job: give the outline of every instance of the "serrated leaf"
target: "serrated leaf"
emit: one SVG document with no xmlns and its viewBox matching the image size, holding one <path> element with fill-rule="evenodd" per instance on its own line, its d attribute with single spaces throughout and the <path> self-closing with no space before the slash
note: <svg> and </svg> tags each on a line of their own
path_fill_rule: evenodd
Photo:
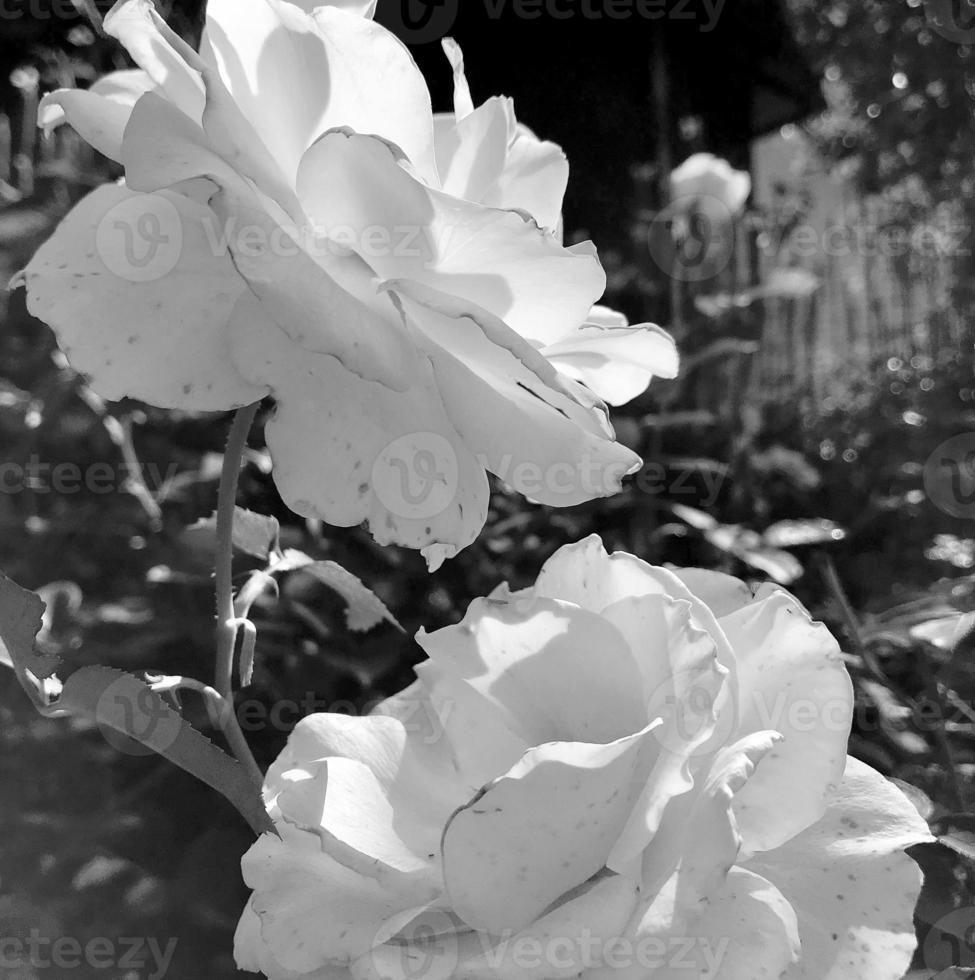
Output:
<svg viewBox="0 0 975 980">
<path fill-rule="evenodd" d="M 256 513 L 241 507 L 235 507 L 232 535 L 232 542 L 235 550 L 267 561 L 271 554 L 279 549 L 280 524 L 274 517 Z M 180 536 L 183 543 L 212 554 L 216 547 L 216 514 L 201 519 L 183 530 Z"/>
<path fill-rule="evenodd" d="M 91 719 L 104 731 L 117 732 L 160 754 L 221 793 L 234 805 L 258 834 L 273 828 L 258 793 L 244 767 L 195 730 L 148 684 L 125 672 L 101 666 L 82 667 L 60 685 L 54 676 L 59 659 L 36 654 L 35 640 L 41 628 L 45 605 L 38 597 L 0 573 L 0 642 L 5 662 L 9 662 L 40 713 L 49 717 L 71 716 Z M 57 690 L 56 700 L 47 696 Z"/>
<path fill-rule="evenodd" d="M 36 704 L 43 703 L 39 686 L 35 681 L 42 682 L 52 678 L 59 664 L 59 658 L 52 655 L 40 656 L 35 651 L 35 640 L 42 627 L 46 605 L 36 594 L 20 587 L 0 572 L 0 662 L 13 669 L 24 689 Z"/>
<path fill-rule="evenodd" d="M 837 524 L 831 520 L 823 518 L 785 520 L 774 523 L 765 530 L 763 538 L 768 546 L 778 548 L 788 548 L 843 540 L 847 533 Z"/>
<path fill-rule="evenodd" d="M 257 834 L 271 830 L 272 825 L 261 800 L 244 767 L 193 728 L 149 685 L 130 674 L 112 668 L 93 666 L 81 668 L 66 679 L 60 698 L 52 705 L 53 713 L 89 718 L 100 727 L 125 736 L 154 751 L 222 794 L 235 806 Z"/>
<path fill-rule="evenodd" d="M 250 555 L 267 560 L 272 552 L 279 550 L 280 524 L 274 517 L 260 514 L 240 507 L 235 507 L 232 539 L 235 549 Z"/>
<path fill-rule="evenodd" d="M 944 829 L 938 836 L 939 842 L 971 860 L 975 860 L 975 815 L 967 813 L 953 813 L 945 816 L 939 823 Z"/>
<path fill-rule="evenodd" d="M 316 561 L 304 566 L 300 570 L 312 576 L 339 594 L 347 604 L 346 617 L 348 628 L 356 632 L 366 632 L 385 620 L 401 631 L 402 627 L 381 600 L 354 575 L 334 561 Z"/>
</svg>

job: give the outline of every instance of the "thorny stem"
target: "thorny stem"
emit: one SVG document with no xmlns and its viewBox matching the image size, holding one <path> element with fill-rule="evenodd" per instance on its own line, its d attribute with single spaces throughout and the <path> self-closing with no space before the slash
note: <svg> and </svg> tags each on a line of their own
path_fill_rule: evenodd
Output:
<svg viewBox="0 0 975 980">
<path fill-rule="evenodd" d="M 247 438 L 259 406 L 257 402 L 236 411 L 230 431 L 222 464 L 217 504 L 215 573 L 217 626 L 216 631 L 216 646 L 215 693 L 220 699 L 217 718 L 221 728 L 235 756 L 250 772 L 259 789 L 263 782 L 263 777 L 241 731 L 233 706 L 233 668 L 238 625 L 234 609 L 232 578 L 233 526 L 240 464 Z"/>
</svg>

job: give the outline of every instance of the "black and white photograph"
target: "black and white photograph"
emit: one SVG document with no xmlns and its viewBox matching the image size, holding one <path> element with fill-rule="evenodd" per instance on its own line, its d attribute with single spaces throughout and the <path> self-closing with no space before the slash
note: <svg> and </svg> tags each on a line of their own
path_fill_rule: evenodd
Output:
<svg viewBox="0 0 975 980">
<path fill-rule="evenodd" d="M 0 980 L 964 980 L 975 977 L 975 0 L 0 0 Z"/>
</svg>

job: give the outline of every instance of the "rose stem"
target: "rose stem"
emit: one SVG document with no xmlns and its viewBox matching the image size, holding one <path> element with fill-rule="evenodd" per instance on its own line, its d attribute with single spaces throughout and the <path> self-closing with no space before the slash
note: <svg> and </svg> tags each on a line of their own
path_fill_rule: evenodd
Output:
<svg viewBox="0 0 975 980">
<path fill-rule="evenodd" d="M 263 777 L 240 728 L 233 705 L 233 665 L 237 631 L 233 601 L 232 568 L 234 514 L 241 460 L 247 438 L 260 403 L 256 402 L 235 412 L 222 464 L 218 496 L 216 528 L 215 584 L 217 621 L 216 634 L 217 645 L 215 679 L 216 692 L 224 699 L 229 709 L 218 713 L 220 726 L 236 758 L 248 769 L 259 789 L 263 784 Z"/>
</svg>

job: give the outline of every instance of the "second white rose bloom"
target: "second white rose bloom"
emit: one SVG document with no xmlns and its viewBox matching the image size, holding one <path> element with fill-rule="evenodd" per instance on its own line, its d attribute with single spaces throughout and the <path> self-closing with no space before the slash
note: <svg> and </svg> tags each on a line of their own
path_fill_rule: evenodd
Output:
<svg viewBox="0 0 975 980">
<path fill-rule="evenodd" d="M 244 875 L 254 894 L 237 930 L 237 963 L 276 980 L 349 976 L 361 980 L 445 980 L 449 977 L 513 980 L 670 980 L 690 976 L 738 980 L 781 976 L 822 980 L 901 980 L 914 948 L 913 914 L 921 873 L 903 849 L 930 838 L 926 825 L 903 794 L 877 772 L 845 754 L 853 704 L 851 684 L 834 637 L 785 591 L 765 587 L 755 594 L 738 580 L 711 571 L 657 569 L 628 554 L 607 555 L 597 537 L 558 550 L 531 589 L 475 600 L 461 624 L 417 637 L 430 659 L 417 668 L 418 682 L 363 719 L 322 713 L 301 721 L 266 780 L 266 801 L 280 836 L 264 835 L 244 858 Z"/>
</svg>

